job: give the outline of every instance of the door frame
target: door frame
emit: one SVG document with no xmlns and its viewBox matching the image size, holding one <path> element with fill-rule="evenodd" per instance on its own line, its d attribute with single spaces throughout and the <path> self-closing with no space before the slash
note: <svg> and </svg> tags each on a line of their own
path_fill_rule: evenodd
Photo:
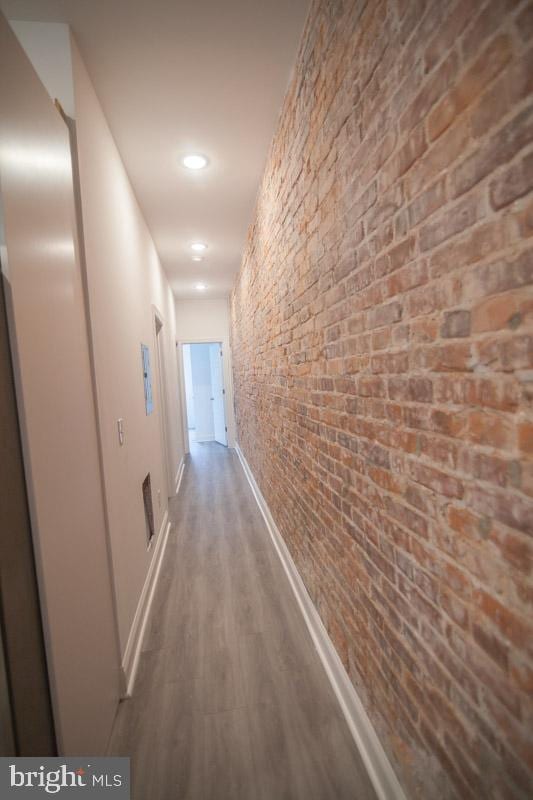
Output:
<svg viewBox="0 0 533 800">
<path fill-rule="evenodd" d="M 230 448 L 234 447 L 231 427 L 229 423 L 230 417 L 230 408 L 229 401 L 230 393 L 228 389 L 226 376 L 228 368 L 228 346 L 222 337 L 213 337 L 211 338 L 195 338 L 181 339 L 176 342 L 178 354 L 178 364 L 179 386 L 181 405 L 181 410 L 184 450 L 186 454 L 190 452 L 190 446 L 188 430 L 184 372 L 183 345 L 198 344 L 220 344 L 223 355 L 223 367 L 222 374 L 224 394 L 224 403 L 225 423 L 227 430 L 227 447 Z"/>
<path fill-rule="evenodd" d="M 9 288 L 0 262 L 0 410 L 2 418 L 1 442 L 7 453 L 0 461 L 0 479 L 3 487 L 7 488 L 0 515 L 0 554 L 2 558 L 2 569 L 0 573 L 0 652 L 0 710 L 4 716 L 5 732 L 1 742 L 0 754 L 4 756 L 56 756 L 57 746 L 50 688 L 50 678 L 43 626 L 43 614 L 38 582 L 22 441 L 22 422 L 17 401 L 15 345 L 9 331 Z M 0 232 L 2 227 L 2 200 L 0 196 Z M 7 272 L 7 263 L 2 266 Z"/>
<path fill-rule="evenodd" d="M 169 469 L 170 462 L 169 453 L 169 431 L 167 411 L 167 402 L 166 389 L 167 385 L 166 370 L 164 348 L 164 340 L 165 324 L 164 317 L 156 306 L 152 303 L 152 317 L 154 341 L 154 351 L 156 358 L 156 366 L 158 379 L 157 384 L 159 399 L 159 421 L 162 455 L 163 478 L 166 485 L 166 492 L 167 500 L 171 495 L 173 486 Z"/>
</svg>

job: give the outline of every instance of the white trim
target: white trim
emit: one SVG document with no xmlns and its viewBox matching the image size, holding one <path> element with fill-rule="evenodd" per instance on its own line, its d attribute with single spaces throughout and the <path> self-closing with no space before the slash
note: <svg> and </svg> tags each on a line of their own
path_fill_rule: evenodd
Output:
<svg viewBox="0 0 533 800">
<path fill-rule="evenodd" d="M 164 515 L 162 524 L 156 540 L 155 548 L 138 604 L 128 639 L 121 667 L 122 675 L 123 699 L 131 696 L 133 689 L 145 631 L 159 575 L 171 525 L 168 519 L 168 509 Z M 179 492 L 185 466 L 185 460 L 182 456 L 175 478 L 175 495 Z"/>
<path fill-rule="evenodd" d="M 184 457 L 182 457 L 179 464 L 174 483 L 174 492 L 176 496 L 179 491 L 184 471 L 185 465 L 185 461 Z"/>
<path fill-rule="evenodd" d="M 184 362 L 183 349 L 180 342 L 176 341 L 176 355 L 178 382 L 178 387 L 180 403 L 181 414 L 180 414 L 182 434 L 182 438 L 184 453 L 186 455 L 190 453 L 190 445 L 188 424 L 186 404 L 186 395 L 184 369 Z"/>
<path fill-rule="evenodd" d="M 163 456 L 163 475 L 165 486 L 165 494 L 169 494 L 172 488 L 170 484 L 171 477 L 170 466 L 168 429 L 167 396 L 166 365 L 164 339 L 166 329 L 164 317 L 156 305 L 152 303 L 153 346 L 157 369 L 157 390 L 158 394 L 156 406 L 159 422 L 161 442 L 161 448 Z"/>
<path fill-rule="evenodd" d="M 123 683 L 124 689 L 123 699 L 130 697 L 132 694 L 145 631 L 159 575 L 171 524 L 168 518 L 168 511 L 165 511 L 162 524 L 158 535 L 156 545 L 141 594 L 131 628 L 122 662 Z"/>
<path fill-rule="evenodd" d="M 349 728 L 379 800 L 406 800 L 406 796 L 400 784 L 371 722 L 315 607 L 263 496 L 256 482 L 252 472 L 238 444 L 235 449 L 267 527 L 275 549 L 279 557 L 310 633 L 314 644 L 340 705 Z"/>
</svg>

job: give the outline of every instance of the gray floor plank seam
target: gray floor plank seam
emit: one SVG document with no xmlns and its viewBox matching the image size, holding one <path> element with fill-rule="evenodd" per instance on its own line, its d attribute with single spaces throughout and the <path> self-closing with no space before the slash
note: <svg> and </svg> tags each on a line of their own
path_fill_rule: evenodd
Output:
<svg viewBox="0 0 533 800">
<path fill-rule="evenodd" d="M 192 445 L 179 495 L 171 499 L 170 516 L 172 525 L 143 645 L 133 697 L 120 703 L 108 753 L 132 757 L 132 800 L 375 800 L 376 796 L 313 644 L 235 452 L 215 443 Z"/>
</svg>

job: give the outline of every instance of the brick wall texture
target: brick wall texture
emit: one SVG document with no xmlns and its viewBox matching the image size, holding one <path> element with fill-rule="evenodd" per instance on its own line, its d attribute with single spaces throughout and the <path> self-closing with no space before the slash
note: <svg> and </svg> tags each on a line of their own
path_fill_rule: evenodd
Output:
<svg viewBox="0 0 533 800">
<path fill-rule="evenodd" d="M 409 795 L 423 800 L 533 797 L 533 638 L 532 633 L 533 495 L 533 4 L 511 0 L 318 0 L 312 7 L 262 182 L 241 270 L 232 293 L 232 339 L 238 440 L 325 625 Z"/>
</svg>

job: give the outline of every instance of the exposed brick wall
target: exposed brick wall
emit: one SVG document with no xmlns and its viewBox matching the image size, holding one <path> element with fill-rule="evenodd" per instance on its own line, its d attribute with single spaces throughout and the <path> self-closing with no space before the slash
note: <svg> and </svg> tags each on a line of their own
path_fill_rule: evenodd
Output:
<svg viewBox="0 0 533 800">
<path fill-rule="evenodd" d="M 313 6 L 265 172 L 243 265 L 232 296 L 232 338 L 238 439 L 316 605 L 409 794 L 427 800 L 532 797 L 533 780 L 533 644 L 531 620 L 533 535 L 533 106 L 532 4 L 507 0 L 370 0 L 366 2 L 323 0 Z"/>
</svg>

